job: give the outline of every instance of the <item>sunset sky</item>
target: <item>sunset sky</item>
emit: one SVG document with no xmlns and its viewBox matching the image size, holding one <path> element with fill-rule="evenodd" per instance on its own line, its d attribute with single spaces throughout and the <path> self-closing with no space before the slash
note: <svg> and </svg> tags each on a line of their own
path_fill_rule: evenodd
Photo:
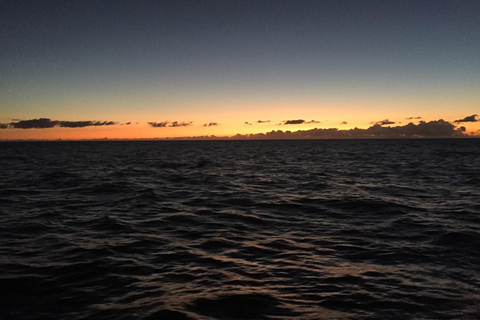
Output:
<svg viewBox="0 0 480 320">
<path fill-rule="evenodd" d="M 0 37 L 0 139 L 60 139 L 183 137 L 208 135 L 225 136 L 281 130 L 306 130 L 316 128 L 369 128 L 376 122 L 387 120 L 390 126 L 403 126 L 411 122 L 442 120 L 467 128 L 464 133 L 480 135 L 480 91 L 480 0 L 324 1 L 294 0 L 208 1 L 195 0 L 131 1 L 33 1 L 5 0 L 1 3 Z M 47 117 L 51 122 L 27 122 Z"/>
</svg>

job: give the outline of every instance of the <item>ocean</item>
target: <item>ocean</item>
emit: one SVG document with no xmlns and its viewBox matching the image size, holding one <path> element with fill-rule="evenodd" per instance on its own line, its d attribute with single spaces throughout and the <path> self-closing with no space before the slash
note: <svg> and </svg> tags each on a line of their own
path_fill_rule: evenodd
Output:
<svg viewBox="0 0 480 320">
<path fill-rule="evenodd" d="M 0 319 L 322 319 L 480 319 L 480 139 L 413 140 L 311 140 L 289 141 L 124 141 L 4 142 L 0 145 Z"/>
</svg>

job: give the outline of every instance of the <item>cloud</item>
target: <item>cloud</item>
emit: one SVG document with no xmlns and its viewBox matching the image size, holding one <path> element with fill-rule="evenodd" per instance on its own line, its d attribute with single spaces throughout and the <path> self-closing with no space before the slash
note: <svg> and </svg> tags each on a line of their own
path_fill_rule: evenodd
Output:
<svg viewBox="0 0 480 320">
<path fill-rule="evenodd" d="M 386 120 L 379 121 L 372 123 L 375 125 L 381 125 L 379 126 L 385 125 L 394 124 L 396 123 L 388 120 L 389 119 L 384 119 Z"/>
<path fill-rule="evenodd" d="M 307 121 L 306 121 L 302 119 L 298 119 L 296 120 L 287 120 L 283 122 L 284 125 L 295 124 L 307 124 L 316 123 L 320 123 L 320 122 L 315 120 Z M 282 124 L 281 122 L 280 125 Z"/>
<path fill-rule="evenodd" d="M 284 121 L 285 126 L 286 125 L 293 124 L 301 124 L 305 123 L 305 120 L 301 119 L 297 119 L 299 120 L 288 120 Z"/>
<path fill-rule="evenodd" d="M 11 122 L 8 127 L 19 129 L 41 128 L 52 128 L 58 125 L 60 123 L 57 121 L 52 121 L 51 119 L 47 118 L 38 118 L 40 119 L 22 120 L 21 120 L 17 122 Z"/>
<path fill-rule="evenodd" d="M 410 117 L 406 118 L 406 120 L 417 120 L 423 118 L 421 117 Z"/>
<path fill-rule="evenodd" d="M 397 137 L 450 137 L 463 135 L 460 130 L 456 130 L 454 125 L 442 119 L 441 120 L 426 122 L 421 120 L 418 125 L 411 123 L 403 126 L 389 127 L 382 127 L 379 123 L 365 130 L 366 133 L 374 136 Z"/>
<path fill-rule="evenodd" d="M 48 118 L 40 118 L 38 119 L 24 120 L 20 120 L 16 122 L 12 122 L 7 124 L 0 124 L 0 128 L 3 129 L 11 128 L 18 129 L 41 129 L 57 127 L 74 128 L 78 128 L 90 126 L 105 126 L 114 125 L 118 122 L 110 121 L 66 121 L 52 120 Z"/>
<path fill-rule="evenodd" d="M 149 125 L 155 128 L 170 127 L 177 127 L 190 126 L 194 123 L 192 121 L 188 122 L 181 122 L 175 121 L 170 123 L 169 121 L 165 121 L 161 122 L 148 122 Z"/>
<path fill-rule="evenodd" d="M 474 115 L 468 116 L 462 119 L 456 120 L 455 119 L 454 123 L 469 122 L 478 122 L 479 120 L 475 118 L 479 115 L 475 114 Z"/>
<path fill-rule="evenodd" d="M 209 123 L 207 123 L 203 125 L 204 127 L 219 126 L 219 123 L 213 122 Z"/>
<path fill-rule="evenodd" d="M 348 123 L 345 121 L 344 121 L 339 124 L 345 125 Z"/>
<path fill-rule="evenodd" d="M 357 128 L 345 130 L 334 128 L 318 128 L 307 130 L 288 131 L 277 130 L 273 130 L 269 132 L 250 134 L 237 134 L 231 137 L 203 136 L 197 136 L 169 138 L 164 139 L 183 140 L 250 140 L 289 139 L 293 140 L 298 139 L 374 139 L 378 138 L 385 139 L 412 138 L 450 138 L 454 137 L 459 138 L 468 136 L 462 127 L 458 128 L 451 123 L 441 119 L 439 120 L 427 122 L 421 121 L 417 124 L 411 123 L 401 126 L 389 127 L 384 127 L 379 124 L 373 125 L 366 129 Z"/>
<path fill-rule="evenodd" d="M 270 120 L 258 120 L 257 123 L 261 123 L 259 124 L 264 123 L 268 123 L 272 121 Z"/>
<path fill-rule="evenodd" d="M 176 121 L 172 122 L 169 126 L 170 127 L 177 127 L 190 126 L 194 123 L 192 121 L 188 122 L 181 122 Z"/>
<path fill-rule="evenodd" d="M 248 125 L 252 125 L 252 123 L 248 122 L 244 122 L 244 124 Z"/>
<path fill-rule="evenodd" d="M 149 125 L 155 128 L 166 127 L 167 127 L 167 126 L 169 122 L 167 121 L 163 121 L 165 122 L 148 122 Z"/>
<path fill-rule="evenodd" d="M 125 123 L 125 125 L 130 125 L 131 123 L 132 122 L 129 122 Z"/>
<path fill-rule="evenodd" d="M 111 121 L 102 121 L 104 122 L 98 121 L 58 121 L 60 127 L 75 128 L 85 127 L 90 126 L 108 126 L 113 125 L 118 123 Z"/>
<path fill-rule="evenodd" d="M 427 122 L 421 120 L 419 124 L 410 123 L 404 126 L 384 127 L 380 124 L 376 124 L 366 129 L 361 129 L 357 128 L 345 130 L 341 130 L 337 128 L 318 129 L 291 131 L 274 130 L 266 133 L 250 134 L 243 135 L 238 134 L 230 139 L 328 139 L 383 138 L 412 138 L 455 137 L 461 137 L 465 136 L 462 128 L 457 129 L 454 125 L 441 119 L 440 120 Z"/>
</svg>

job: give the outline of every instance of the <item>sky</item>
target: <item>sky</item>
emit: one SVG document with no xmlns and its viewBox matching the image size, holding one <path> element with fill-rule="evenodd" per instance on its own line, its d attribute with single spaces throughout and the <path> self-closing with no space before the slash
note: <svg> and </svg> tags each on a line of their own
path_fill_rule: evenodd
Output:
<svg viewBox="0 0 480 320">
<path fill-rule="evenodd" d="M 479 0 L 326 1 L 294 0 L 209 1 L 205 0 L 117 1 L 40 1 L 2 0 L 0 8 L 0 139 L 113 139 L 215 136 L 228 136 L 264 133 L 274 130 L 291 131 L 335 128 L 343 132 L 357 128 L 368 130 L 373 127 L 404 127 L 410 122 L 417 125 L 443 120 L 454 126 L 452 130 L 468 135 L 480 135 L 480 9 Z"/>
</svg>

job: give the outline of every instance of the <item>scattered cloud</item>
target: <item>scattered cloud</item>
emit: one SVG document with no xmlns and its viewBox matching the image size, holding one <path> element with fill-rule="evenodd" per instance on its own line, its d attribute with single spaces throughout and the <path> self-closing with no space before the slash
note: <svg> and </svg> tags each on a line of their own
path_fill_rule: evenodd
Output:
<svg viewBox="0 0 480 320">
<path fill-rule="evenodd" d="M 299 120 L 288 120 L 284 121 L 285 126 L 286 125 L 293 124 L 301 124 L 305 123 L 305 120 L 301 119 L 297 119 Z"/>
<path fill-rule="evenodd" d="M 267 123 L 271 122 L 271 120 L 258 120 L 257 123 Z"/>
<path fill-rule="evenodd" d="M 423 118 L 421 117 L 410 117 L 406 118 L 406 120 L 417 120 Z"/>
<path fill-rule="evenodd" d="M 164 122 L 148 122 L 149 125 L 155 128 L 170 127 L 178 127 L 189 126 L 193 125 L 193 123 L 192 121 L 188 122 L 181 122 L 175 121 L 171 122 L 167 121 L 162 121 Z"/>
<path fill-rule="evenodd" d="M 341 130 L 337 128 L 318 129 L 291 131 L 274 130 L 266 133 L 250 134 L 243 135 L 239 133 L 229 139 L 326 139 L 375 138 L 420 138 L 461 137 L 465 136 L 462 128 L 457 129 L 454 125 L 441 119 L 434 121 L 426 122 L 421 120 L 419 124 L 410 123 L 402 126 L 388 127 L 384 127 L 380 124 L 376 124 L 366 129 L 361 129 L 357 128 L 345 130 Z"/>
<path fill-rule="evenodd" d="M 188 122 L 181 122 L 176 121 L 172 122 L 169 126 L 170 127 L 177 127 L 190 126 L 194 123 L 192 121 Z"/>
<path fill-rule="evenodd" d="M 248 122 L 244 122 L 244 124 L 248 125 L 252 125 L 252 123 Z"/>
<path fill-rule="evenodd" d="M 6 129 L 10 128 L 17 129 L 41 129 L 57 127 L 74 128 L 79 128 L 91 126 L 108 126 L 118 124 L 117 122 L 111 121 L 66 121 L 52 120 L 48 118 L 38 118 L 40 119 L 20 120 L 9 123 L 0 124 L 0 129 Z"/>
<path fill-rule="evenodd" d="M 407 138 L 455 138 L 468 137 L 464 127 L 457 128 L 454 124 L 442 119 L 428 122 L 421 121 L 417 124 L 409 123 L 403 126 L 385 127 L 379 124 L 373 125 L 366 129 L 355 128 L 353 129 L 323 128 L 317 128 L 306 130 L 289 131 L 275 130 L 266 133 L 246 134 L 237 134 L 231 137 L 210 135 L 181 137 L 163 138 L 167 140 L 257 140 L 280 139 L 374 139 L 379 138 L 384 139 Z M 470 134 L 475 135 L 474 131 Z M 248 121 L 244 124 L 250 124 Z"/>
<path fill-rule="evenodd" d="M 478 122 L 479 120 L 475 118 L 479 115 L 475 114 L 474 115 L 468 116 L 462 119 L 456 120 L 455 119 L 454 123 L 469 122 Z"/>
<path fill-rule="evenodd" d="M 40 119 L 22 120 L 21 120 L 17 122 L 12 122 L 8 124 L 10 128 L 22 129 L 39 128 L 52 128 L 58 125 L 60 121 L 52 121 L 51 119 L 47 118 L 38 118 Z"/>
<path fill-rule="evenodd" d="M 297 124 L 307 124 L 316 123 L 320 123 L 320 122 L 315 120 L 307 121 L 306 121 L 302 119 L 298 119 L 296 120 L 287 120 L 283 122 L 284 125 Z M 282 124 L 281 122 L 280 125 Z"/>
<path fill-rule="evenodd" d="M 381 125 L 379 126 L 386 125 L 395 124 L 395 122 L 390 121 L 387 119 L 384 120 L 375 122 L 372 122 L 372 124 L 377 125 Z"/>
<path fill-rule="evenodd" d="M 129 122 L 125 123 L 125 125 L 130 125 L 131 123 L 132 122 Z"/>
<path fill-rule="evenodd" d="M 213 122 L 209 122 L 211 123 L 207 123 L 203 125 L 204 127 L 219 126 L 219 123 Z"/>
<path fill-rule="evenodd" d="M 148 122 L 149 125 L 155 128 L 166 127 L 167 127 L 167 126 L 169 122 L 167 121 L 163 121 L 165 122 Z"/>
<path fill-rule="evenodd" d="M 339 124 L 345 125 L 348 123 L 345 121 L 344 121 Z"/>
<path fill-rule="evenodd" d="M 108 126 L 113 125 L 118 123 L 111 121 L 62 121 L 58 121 L 60 127 L 77 128 L 91 126 Z"/>
</svg>

